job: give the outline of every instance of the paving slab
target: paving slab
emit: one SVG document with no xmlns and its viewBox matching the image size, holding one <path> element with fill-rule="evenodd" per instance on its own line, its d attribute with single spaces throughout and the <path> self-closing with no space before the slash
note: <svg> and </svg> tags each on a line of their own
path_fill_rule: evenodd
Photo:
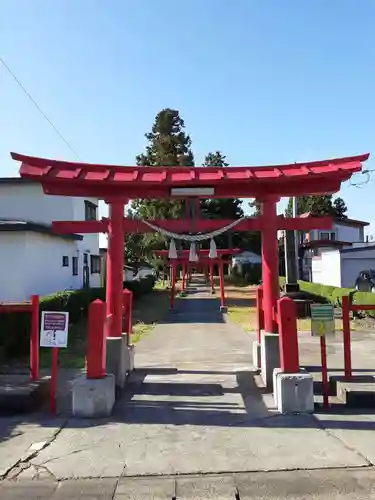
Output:
<svg viewBox="0 0 375 500">
<path fill-rule="evenodd" d="M 35 415 L 30 417 L 0 417 L 0 478 L 5 476 L 9 471 L 21 461 L 25 461 L 31 456 L 35 454 L 35 447 L 34 446 L 37 442 L 42 447 L 53 440 L 66 421 L 65 419 L 58 419 Z"/>
<path fill-rule="evenodd" d="M 357 417 L 343 419 L 340 415 L 325 416 L 279 415 L 275 407 L 272 395 L 265 390 L 251 363 L 252 337 L 236 325 L 228 323 L 220 312 L 218 300 L 198 285 L 192 294 L 176 302 L 176 310 L 165 322 L 160 324 L 137 344 L 136 357 L 136 368 L 111 417 L 106 419 L 82 420 L 71 418 L 48 446 L 36 450 L 34 455 L 16 475 L 19 480 L 52 478 L 58 480 L 100 478 L 124 478 L 119 483 L 131 486 L 129 481 L 138 476 L 221 474 L 234 474 L 239 472 L 316 469 L 344 467 L 359 468 L 375 463 L 375 442 L 369 434 L 373 429 L 373 417 Z M 35 434 L 31 442 L 23 443 L 12 456 L 21 456 L 20 449 L 44 438 Z M 316 345 L 305 341 L 315 356 Z"/>
</svg>

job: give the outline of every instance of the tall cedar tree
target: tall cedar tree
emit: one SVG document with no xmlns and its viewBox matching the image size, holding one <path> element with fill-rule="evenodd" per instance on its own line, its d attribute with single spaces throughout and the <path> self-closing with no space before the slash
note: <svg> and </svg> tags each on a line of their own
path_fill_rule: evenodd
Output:
<svg viewBox="0 0 375 500">
<path fill-rule="evenodd" d="M 297 197 L 297 213 L 298 215 L 309 212 L 314 216 L 321 216 L 330 215 L 330 216 L 343 219 L 348 217 L 346 216 L 347 208 L 343 199 L 339 197 L 333 200 L 332 195 L 322 195 L 320 196 L 303 196 Z M 285 214 L 290 217 L 292 214 L 292 209 L 293 203 L 292 198 L 289 198 L 288 205 Z"/>
<path fill-rule="evenodd" d="M 201 206 L 202 216 L 211 219 L 223 219 L 236 220 L 243 217 L 244 213 L 242 207 L 242 200 L 235 198 L 228 199 L 209 199 L 201 201 Z M 225 247 L 230 248 L 237 247 L 258 253 L 260 250 L 260 234 L 257 232 L 238 232 L 234 231 L 215 238 L 218 247 L 224 248 Z M 203 166 L 206 167 L 225 167 L 229 166 L 224 155 L 219 151 L 207 154 Z"/>
<path fill-rule="evenodd" d="M 137 165 L 151 166 L 194 166 L 194 158 L 191 148 L 191 140 L 189 135 L 184 132 L 185 126 L 184 121 L 180 116 L 179 111 L 174 109 L 166 108 L 159 112 L 156 116 L 151 132 L 144 134 L 148 142 L 145 152 L 136 157 L 136 161 Z M 184 203 L 181 199 L 175 201 L 158 199 L 154 200 L 139 199 L 132 201 L 131 208 L 131 213 L 139 217 L 147 219 L 173 219 L 181 217 L 184 212 Z M 157 233 L 144 234 L 141 242 L 137 240 L 137 247 L 133 252 L 129 249 L 128 254 L 135 254 L 150 258 L 154 249 L 161 249 L 165 247 L 165 239 Z"/>
</svg>

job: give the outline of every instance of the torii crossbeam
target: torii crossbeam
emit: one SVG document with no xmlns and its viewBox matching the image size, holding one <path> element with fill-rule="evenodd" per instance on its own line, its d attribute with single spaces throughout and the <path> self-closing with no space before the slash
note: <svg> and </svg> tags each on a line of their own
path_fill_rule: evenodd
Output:
<svg viewBox="0 0 375 500">
<path fill-rule="evenodd" d="M 369 154 L 312 162 L 260 167 L 153 167 L 139 166 L 127 167 L 66 162 L 28 156 L 12 153 L 12 158 L 21 162 L 20 175 L 40 183 L 46 194 L 69 196 L 94 197 L 106 201 L 109 206 L 109 217 L 100 221 L 64 222 L 54 224 L 55 231 L 66 233 L 74 232 L 83 233 L 108 232 L 107 275 L 107 308 L 112 317 L 110 336 L 121 336 L 122 303 L 121 298 L 124 257 L 124 232 L 150 231 L 146 224 L 124 217 L 124 206 L 129 199 L 184 198 L 190 196 L 208 198 L 255 198 L 262 203 L 262 213 L 259 217 L 245 219 L 236 226 L 236 231 L 259 230 L 262 234 L 262 270 L 265 332 L 277 332 L 277 326 L 274 320 L 276 301 L 279 295 L 277 233 L 278 229 L 296 230 L 329 229 L 332 221 L 328 218 L 286 218 L 277 216 L 276 205 L 282 196 L 332 194 L 338 191 L 342 183 L 361 170 L 361 163 L 368 159 Z M 187 231 L 186 221 L 153 221 L 153 225 L 173 231 Z M 227 221 L 220 220 L 210 221 L 196 221 L 195 232 L 210 231 L 224 226 Z"/>
</svg>

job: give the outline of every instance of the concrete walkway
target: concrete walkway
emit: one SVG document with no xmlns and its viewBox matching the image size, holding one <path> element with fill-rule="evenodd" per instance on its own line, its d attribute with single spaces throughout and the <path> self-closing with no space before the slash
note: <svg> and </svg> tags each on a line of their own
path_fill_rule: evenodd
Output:
<svg viewBox="0 0 375 500">
<path fill-rule="evenodd" d="M 252 335 L 246 334 L 237 326 L 226 322 L 219 312 L 218 300 L 210 296 L 204 285 L 192 286 L 188 298 L 176 301 L 176 311 L 136 345 L 136 371 L 110 419 L 86 421 L 69 418 L 56 430 L 50 422 L 46 446 L 30 456 L 8 472 L 7 477 L 26 481 L 34 478 L 57 481 L 65 479 L 102 478 L 121 478 L 121 484 L 131 484 L 132 478 L 138 476 L 171 476 L 175 475 L 214 474 L 224 478 L 229 474 L 232 487 L 234 474 L 256 472 L 267 474 L 271 471 L 314 470 L 341 468 L 344 478 L 346 469 L 365 468 L 370 471 L 375 460 L 375 415 L 333 414 L 310 416 L 282 416 L 275 411 L 272 395 L 265 392 L 251 364 Z M 0 446 L 7 446 L 11 455 L 12 438 Z"/>
</svg>

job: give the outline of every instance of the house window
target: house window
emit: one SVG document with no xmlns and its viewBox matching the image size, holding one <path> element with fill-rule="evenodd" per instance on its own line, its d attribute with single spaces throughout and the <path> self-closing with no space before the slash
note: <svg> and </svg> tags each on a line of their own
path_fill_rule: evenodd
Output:
<svg viewBox="0 0 375 500">
<path fill-rule="evenodd" d="M 62 266 L 65 267 L 69 267 L 69 257 L 67 256 L 63 256 L 62 259 Z"/>
<path fill-rule="evenodd" d="M 86 221 L 93 220 L 97 220 L 97 205 L 89 201 L 85 200 L 85 219 Z"/>
<path fill-rule="evenodd" d="M 100 274 L 101 270 L 101 257 L 97 255 L 90 255 L 90 260 L 91 274 Z"/>
<path fill-rule="evenodd" d="M 336 233 L 334 232 L 322 232 L 321 231 L 319 240 L 326 240 L 335 241 L 336 239 Z"/>
<path fill-rule="evenodd" d="M 72 257 L 72 274 L 73 276 L 77 276 L 78 274 L 78 257 Z"/>
</svg>

